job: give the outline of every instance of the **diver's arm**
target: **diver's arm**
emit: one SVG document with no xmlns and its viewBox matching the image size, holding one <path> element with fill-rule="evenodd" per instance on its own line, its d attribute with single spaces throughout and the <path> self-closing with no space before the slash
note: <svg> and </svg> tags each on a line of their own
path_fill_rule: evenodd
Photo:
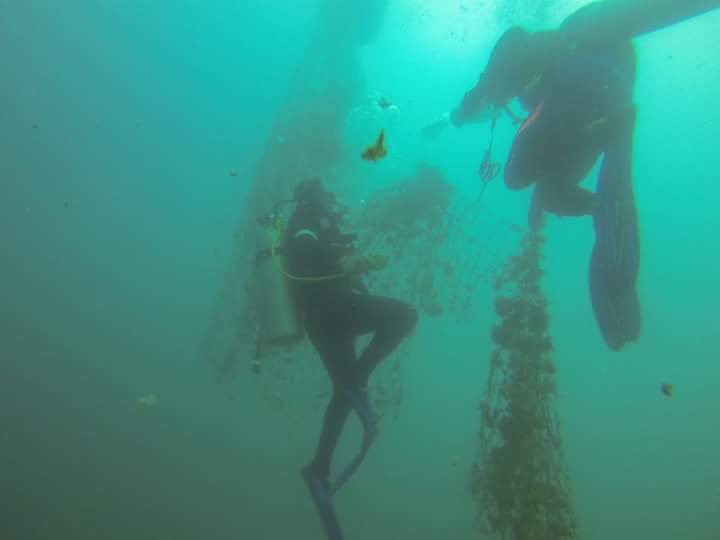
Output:
<svg viewBox="0 0 720 540">
<path fill-rule="evenodd" d="M 488 107 L 488 102 L 486 97 L 485 82 L 485 72 L 482 73 L 479 80 L 475 86 L 465 94 L 460 104 L 453 109 L 450 113 L 450 121 L 456 127 L 460 127 L 465 124 L 470 123 L 479 118 L 483 117 Z"/>
<path fill-rule="evenodd" d="M 477 83 L 464 97 L 461 103 L 451 114 L 451 120 L 454 125 L 459 126 L 469 122 L 487 121 L 492 119 L 490 106 L 497 108 L 504 108 L 509 101 L 525 93 L 528 85 L 532 85 L 563 51 L 565 45 L 557 31 L 529 32 L 519 27 L 512 27 L 505 32 L 494 46 L 487 64 Z"/>
<path fill-rule="evenodd" d="M 334 246 L 322 241 L 317 232 L 311 228 L 302 228 L 292 232 L 286 243 L 286 247 L 288 259 L 294 272 L 304 277 L 317 277 L 337 273 L 339 269 L 339 252 Z"/>
</svg>

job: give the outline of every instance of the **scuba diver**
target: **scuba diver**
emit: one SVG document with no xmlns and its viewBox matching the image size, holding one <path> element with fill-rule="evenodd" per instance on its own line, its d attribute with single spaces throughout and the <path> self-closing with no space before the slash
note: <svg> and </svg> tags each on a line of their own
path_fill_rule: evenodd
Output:
<svg viewBox="0 0 720 540">
<path fill-rule="evenodd" d="M 563 216 L 593 216 L 596 237 L 589 267 L 589 289 L 596 320 L 607 346 L 615 352 L 639 337 L 642 317 L 636 287 L 639 268 L 639 236 L 637 214 L 632 185 L 632 146 L 635 117 L 633 94 L 635 78 L 635 53 L 631 39 L 719 7 L 720 0 L 604 0 L 589 4 L 571 15 L 554 31 L 530 32 L 516 26 L 507 30 L 495 45 L 487 65 L 475 86 L 465 94 L 460 104 L 446 116 L 455 127 L 487 120 L 489 108 L 504 109 L 514 97 L 531 113 L 519 128 L 504 169 L 505 185 L 512 190 L 521 190 L 534 185 L 528 220 L 534 231 L 542 227 L 544 211 Z M 579 186 L 602 155 L 603 157 L 595 193 Z M 434 134 L 438 127 L 434 124 L 427 133 Z"/>
<path fill-rule="evenodd" d="M 320 179 L 301 181 L 295 188 L 296 209 L 289 220 L 284 239 L 285 267 L 294 301 L 302 314 L 307 335 L 320 355 L 333 386 L 332 397 L 326 410 L 322 429 L 314 459 L 302 471 L 329 538 L 339 540 L 342 536 L 330 499 L 359 466 L 374 437 L 374 423 L 368 399 L 367 382 L 374 369 L 397 347 L 416 325 L 418 313 L 408 305 L 396 300 L 370 295 L 362 280 L 362 274 L 383 269 L 387 262 L 383 256 L 361 256 L 356 254 L 353 245 L 357 235 L 344 235 L 340 228 L 345 209 L 335 202 L 334 194 L 325 190 Z M 331 485 L 329 480 L 331 461 L 348 415 L 353 409 L 362 422 L 365 434 L 361 452 Z M 356 353 L 356 336 L 374 333 L 371 341 L 358 357 Z"/>
</svg>

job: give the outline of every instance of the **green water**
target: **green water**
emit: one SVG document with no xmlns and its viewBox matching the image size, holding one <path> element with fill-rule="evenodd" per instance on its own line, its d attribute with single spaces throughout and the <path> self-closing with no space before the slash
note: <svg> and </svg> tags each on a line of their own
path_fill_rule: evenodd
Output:
<svg viewBox="0 0 720 540">
<path fill-rule="evenodd" d="M 257 379 L 242 369 L 232 384 L 220 384 L 198 353 L 227 271 L 235 266 L 234 235 L 248 193 L 255 190 L 255 168 L 286 105 L 319 81 L 303 72 L 311 36 L 323 35 L 331 55 L 351 27 L 378 27 L 369 42 L 354 46 L 353 99 L 342 123 L 338 191 L 351 206 L 413 171 L 420 160 L 441 168 L 462 199 L 478 191 L 477 167 L 489 137 L 487 125 L 448 130 L 432 144 L 418 136 L 421 127 L 456 103 L 475 82 L 496 39 L 510 22 L 549 29 L 584 2 L 558 1 L 523 9 L 524 1 L 398 0 L 334 4 L 353 13 L 333 27 L 334 16 L 318 16 L 321 1 L 77 0 L 70 2 L 0 0 L 0 432 L 0 539 L 318 539 L 323 533 L 298 472 L 313 453 L 323 407 L 309 404 L 327 384 L 316 357 L 305 351 L 292 396 L 279 396 L 277 406 L 260 392 Z M 594 324 L 585 277 L 594 232 L 590 220 L 548 219 L 545 291 L 550 300 L 559 389 L 557 402 L 582 539 L 715 540 L 720 537 L 720 420 L 717 305 L 720 155 L 718 148 L 720 61 L 717 51 L 720 11 L 638 39 L 637 123 L 634 170 L 642 239 L 641 295 L 645 325 L 640 341 L 617 354 L 607 351 Z M 477 411 L 491 349 L 492 291 L 487 284 L 479 288 L 471 321 L 423 316 L 402 360 L 403 401 L 396 418 L 384 419 L 375 449 L 335 503 L 348 539 L 480 539 L 473 527 L 475 509 L 465 484 L 476 451 Z M 488 188 L 484 201 L 501 223 L 525 224 L 529 192 L 508 192 L 499 181 Z M 385 126 L 391 154 L 381 163 L 367 164 L 356 156 Z M 499 123 L 494 152 L 504 159 L 516 130 L 508 121 Z M 358 428 L 352 424 L 338 456 L 350 457 Z M 388 96 L 398 109 L 381 112 L 373 104 L 376 95 Z M 662 382 L 676 386 L 672 400 L 660 394 Z M 142 407 L 139 397 L 157 394 L 157 405 Z M 309 114 L 323 115 L 332 94 Z"/>
</svg>

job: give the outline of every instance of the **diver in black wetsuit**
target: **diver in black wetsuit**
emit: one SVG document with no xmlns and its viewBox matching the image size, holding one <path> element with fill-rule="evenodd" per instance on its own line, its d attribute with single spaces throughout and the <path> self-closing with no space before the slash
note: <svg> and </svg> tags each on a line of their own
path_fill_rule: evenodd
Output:
<svg viewBox="0 0 720 540">
<path fill-rule="evenodd" d="M 639 236 L 636 209 L 632 185 L 632 144 L 635 116 L 632 96 L 635 79 L 635 57 L 632 38 L 717 8 L 720 0 L 604 0 L 589 4 L 569 16 L 557 30 L 531 33 L 519 27 L 509 29 L 498 41 L 478 82 L 449 115 L 452 123 L 457 127 L 485 118 L 488 106 L 503 108 L 516 97 L 531 114 L 521 126 L 513 143 L 504 173 L 506 187 L 515 190 L 535 185 L 529 215 L 529 224 L 534 230 L 542 227 L 544 210 L 563 216 L 592 215 L 597 236 L 589 268 L 590 294 L 597 322 L 606 343 L 614 351 L 639 338 L 642 316 L 636 289 L 639 266 Z M 601 155 L 603 160 L 595 193 L 579 186 Z"/>
<path fill-rule="evenodd" d="M 418 313 L 409 306 L 397 300 L 370 295 L 361 280 L 362 273 L 383 269 L 385 262 L 381 256 L 365 257 L 354 254 L 351 236 L 343 235 L 339 227 L 342 217 L 333 194 L 325 190 L 320 180 L 313 179 L 300 182 L 295 189 L 295 199 L 298 205 L 288 224 L 285 235 L 286 267 L 289 275 L 301 278 L 291 280 L 294 297 L 303 314 L 309 338 L 319 353 L 333 385 L 333 394 L 326 411 L 321 435 L 314 459 L 303 471 L 306 481 L 313 482 L 329 496 L 330 491 L 328 479 L 332 457 L 347 418 L 353 407 L 360 416 L 369 414 L 367 387 L 369 377 L 378 364 L 394 350 L 416 325 Z M 374 333 L 372 339 L 358 359 L 355 348 L 356 336 Z"/>
<path fill-rule="evenodd" d="M 476 86 L 468 92 L 449 118 L 458 127 L 470 121 L 490 104 L 503 108 L 509 99 L 516 97 L 532 113 L 519 129 L 505 168 L 505 182 L 507 187 L 514 190 L 535 186 L 529 220 L 531 227 L 536 229 L 542 226 L 542 212 L 546 210 L 562 216 L 579 216 L 592 214 L 594 207 L 594 194 L 578 185 L 587 175 L 604 150 L 611 131 L 633 123 L 632 91 L 635 78 L 635 55 L 630 39 L 621 39 L 609 43 L 581 33 L 586 20 L 604 9 L 598 4 L 590 4 L 568 17 L 557 31 L 531 33 L 518 27 L 507 30 L 495 47 L 487 67 Z"/>
</svg>

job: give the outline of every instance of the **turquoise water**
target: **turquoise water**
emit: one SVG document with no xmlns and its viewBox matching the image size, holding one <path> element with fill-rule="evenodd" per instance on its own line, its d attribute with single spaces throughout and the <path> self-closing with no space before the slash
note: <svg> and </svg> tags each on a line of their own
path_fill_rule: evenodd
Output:
<svg viewBox="0 0 720 540">
<path fill-rule="evenodd" d="M 0 0 L 0 62 L 6 74 L 0 87 L 1 249 L 0 368 L 0 539 L 322 538 L 321 528 L 298 472 L 313 452 L 328 384 L 313 353 L 303 348 L 289 375 L 296 382 L 286 395 L 269 394 L 242 362 L 234 381 L 220 383 L 199 350 L 226 284 L 242 273 L 255 248 L 240 235 L 252 218 L 304 174 L 322 174 L 351 207 L 413 172 L 421 160 L 442 169 L 460 202 L 476 195 L 478 165 L 489 138 L 487 125 L 446 130 L 434 143 L 419 137 L 420 128 L 453 105 L 476 80 L 492 45 L 509 23 L 550 29 L 584 2 L 558 1 L 527 10 L 522 2 L 399 0 L 352 3 L 293 0 L 282 2 L 84 0 L 73 3 Z M 638 40 L 637 122 L 634 171 L 642 234 L 641 294 L 645 325 L 640 341 L 617 354 L 607 351 L 595 326 L 587 294 L 586 269 L 593 238 L 591 221 L 550 218 L 546 227 L 545 292 L 550 299 L 559 388 L 557 402 L 582 539 L 716 540 L 720 535 L 720 453 L 716 307 L 720 302 L 717 253 L 720 156 L 717 149 L 720 60 L 716 52 L 720 13 L 712 13 Z M 480 285 L 470 321 L 422 315 L 418 330 L 401 351 L 403 401 L 396 415 L 383 420 L 375 448 L 336 504 L 348 538 L 479 539 L 473 525 L 475 509 L 465 484 L 476 451 L 477 403 L 484 387 L 493 321 L 491 287 Z M 509 250 L 517 239 L 503 223 L 525 224 L 529 192 L 508 192 L 499 181 L 488 188 L 483 200 L 496 218 L 483 222 Z M 375 165 L 357 158 L 383 126 L 388 133 L 389 157 Z M 516 129 L 506 120 L 498 125 L 495 153 L 503 160 Z M 352 424 L 338 459 L 351 455 L 359 430 Z M 378 96 L 387 96 L 396 107 L 382 112 L 374 104 Z M 473 245 L 479 259 L 497 257 L 496 251 Z M 672 400 L 660 394 L 662 382 L 676 386 Z M 137 401 L 151 393 L 159 398 L 152 407 Z"/>
</svg>

